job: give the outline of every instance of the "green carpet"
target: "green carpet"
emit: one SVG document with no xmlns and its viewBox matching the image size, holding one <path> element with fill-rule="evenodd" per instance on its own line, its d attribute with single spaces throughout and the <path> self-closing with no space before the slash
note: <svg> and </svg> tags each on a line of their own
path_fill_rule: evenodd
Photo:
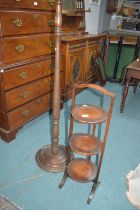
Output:
<svg viewBox="0 0 140 210">
<path fill-rule="evenodd" d="M 38 149 L 50 143 L 50 139 L 51 128 L 50 124 L 52 116 L 47 113 L 34 120 L 26 125 L 19 131 L 15 140 L 8 144 L 0 140 L 0 194 L 13 202 L 22 209 L 27 210 L 86 210 L 134 210 L 135 208 L 128 201 L 125 193 L 127 190 L 126 176 L 130 170 L 132 170 L 139 164 L 140 160 L 140 93 L 139 89 L 136 96 L 132 96 L 132 86 L 130 89 L 125 108 L 125 112 L 122 114 L 119 113 L 122 91 L 122 85 L 107 83 L 105 88 L 110 90 L 116 94 L 115 104 L 108 138 L 103 162 L 100 177 L 101 184 L 98 189 L 90 205 L 85 204 L 91 189 L 91 183 L 84 184 L 78 183 L 68 179 L 61 191 L 58 186 L 63 174 L 59 173 L 55 174 L 46 172 L 40 169 L 36 164 L 35 159 L 35 155 Z M 68 101 L 61 112 L 60 117 L 60 129 L 59 142 L 64 145 L 67 141 L 69 122 L 70 101 Z M 87 89 L 78 95 L 77 98 L 78 103 L 92 103 L 99 104 L 102 97 L 96 93 L 93 97 L 93 92 Z M 74 127 L 76 132 L 77 131 L 87 132 L 88 127 L 76 123 Z M 105 97 L 104 100 L 104 106 L 107 107 L 108 101 Z"/>
</svg>

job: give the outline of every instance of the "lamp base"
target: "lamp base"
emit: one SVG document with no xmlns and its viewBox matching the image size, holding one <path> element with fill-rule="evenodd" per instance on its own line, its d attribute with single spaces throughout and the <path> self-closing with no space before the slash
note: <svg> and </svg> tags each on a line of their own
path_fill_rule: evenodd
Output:
<svg viewBox="0 0 140 210">
<path fill-rule="evenodd" d="M 69 154 L 68 156 L 67 151 L 65 147 L 66 146 L 60 145 L 59 146 L 59 154 L 57 155 L 53 155 L 51 151 L 51 145 L 48 145 L 44 147 L 37 152 L 35 158 L 38 165 L 41 169 L 51 172 L 63 172 L 65 170 L 67 161 L 69 157 L 68 158 Z"/>
</svg>

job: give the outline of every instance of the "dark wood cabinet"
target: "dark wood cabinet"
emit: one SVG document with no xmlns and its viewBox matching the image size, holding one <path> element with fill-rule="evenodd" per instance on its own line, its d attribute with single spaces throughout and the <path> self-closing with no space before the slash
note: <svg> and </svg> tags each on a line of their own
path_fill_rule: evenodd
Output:
<svg viewBox="0 0 140 210">
<path fill-rule="evenodd" d="M 66 96 L 72 97 L 68 94 L 71 94 L 72 87 L 74 83 L 81 83 L 94 82 L 98 80 L 97 70 L 95 67 L 95 59 L 100 52 L 100 42 L 107 36 L 103 35 L 99 35 L 95 36 L 91 35 L 84 35 L 80 34 L 82 35 L 68 36 L 64 36 L 62 39 L 62 66 L 64 77 L 64 97 Z"/>
</svg>

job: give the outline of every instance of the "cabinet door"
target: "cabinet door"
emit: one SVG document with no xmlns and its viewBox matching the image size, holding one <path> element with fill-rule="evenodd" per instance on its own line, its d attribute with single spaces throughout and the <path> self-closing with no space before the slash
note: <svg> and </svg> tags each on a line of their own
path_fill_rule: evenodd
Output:
<svg viewBox="0 0 140 210">
<path fill-rule="evenodd" d="M 89 45 L 88 52 L 88 61 L 87 70 L 86 79 L 89 80 L 91 78 L 95 77 L 97 72 L 96 69 L 96 60 L 99 50 L 99 43 L 95 43 L 97 44 Z"/>
<path fill-rule="evenodd" d="M 78 48 L 80 49 L 75 49 L 70 52 L 69 61 L 69 66 L 68 85 L 70 86 L 74 83 L 79 83 L 83 82 L 84 78 L 85 65 L 86 61 L 85 58 L 86 60 L 85 50 L 86 52 L 85 48 Z"/>
</svg>

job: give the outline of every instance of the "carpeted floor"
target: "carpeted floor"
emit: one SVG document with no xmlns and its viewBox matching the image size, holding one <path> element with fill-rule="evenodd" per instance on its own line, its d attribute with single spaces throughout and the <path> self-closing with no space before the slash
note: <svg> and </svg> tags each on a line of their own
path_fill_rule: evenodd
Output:
<svg viewBox="0 0 140 210">
<path fill-rule="evenodd" d="M 0 197 L 0 210 L 21 210 L 17 207 L 16 206 L 13 202 L 12 202 L 8 200 L 8 199 L 4 197 Z"/>
<path fill-rule="evenodd" d="M 20 130 L 17 135 L 17 138 L 9 144 L 7 144 L 0 140 L 0 194 L 13 202 L 22 209 L 27 210 L 78 210 L 76 209 L 85 210 L 85 209 L 92 210 L 133 210 L 136 208 L 127 200 L 126 193 L 127 189 L 126 176 L 130 170 L 134 170 L 140 161 L 140 112 L 139 108 L 140 102 L 140 93 L 139 89 L 136 96 L 132 96 L 132 88 L 130 88 L 129 95 L 127 100 L 124 114 L 119 114 L 120 107 L 122 88 L 119 84 L 115 84 L 107 83 L 106 88 L 116 93 L 115 104 L 111 124 L 102 167 L 100 177 L 101 184 L 97 191 L 93 200 L 90 205 L 85 204 L 91 188 L 91 183 L 85 184 L 77 183 L 69 179 L 67 181 L 64 187 L 60 190 L 58 185 L 62 177 L 62 173 L 52 174 L 54 173 L 48 173 L 42 170 L 36 165 L 35 158 L 36 151 L 43 146 L 50 143 L 50 126 L 51 116 L 47 113 L 29 123 Z M 65 104 L 60 116 L 60 129 L 59 142 L 64 145 L 67 140 L 69 121 L 68 122 L 70 101 Z M 90 90 L 85 90 L 77 96 L 77 99 L 80 104 L 83 100 L 84 103 L 94 102 L 99 104 L 98 100 L 101 99 L 97 94 L 93 98 L 93 94 Z M 87 131 L 89 129 L 75 123 L 75 130 L 80 131 L 80 129 Z M 105 97 L 104 102 L 106 108 L 108 101 Z"/>
</svg>

